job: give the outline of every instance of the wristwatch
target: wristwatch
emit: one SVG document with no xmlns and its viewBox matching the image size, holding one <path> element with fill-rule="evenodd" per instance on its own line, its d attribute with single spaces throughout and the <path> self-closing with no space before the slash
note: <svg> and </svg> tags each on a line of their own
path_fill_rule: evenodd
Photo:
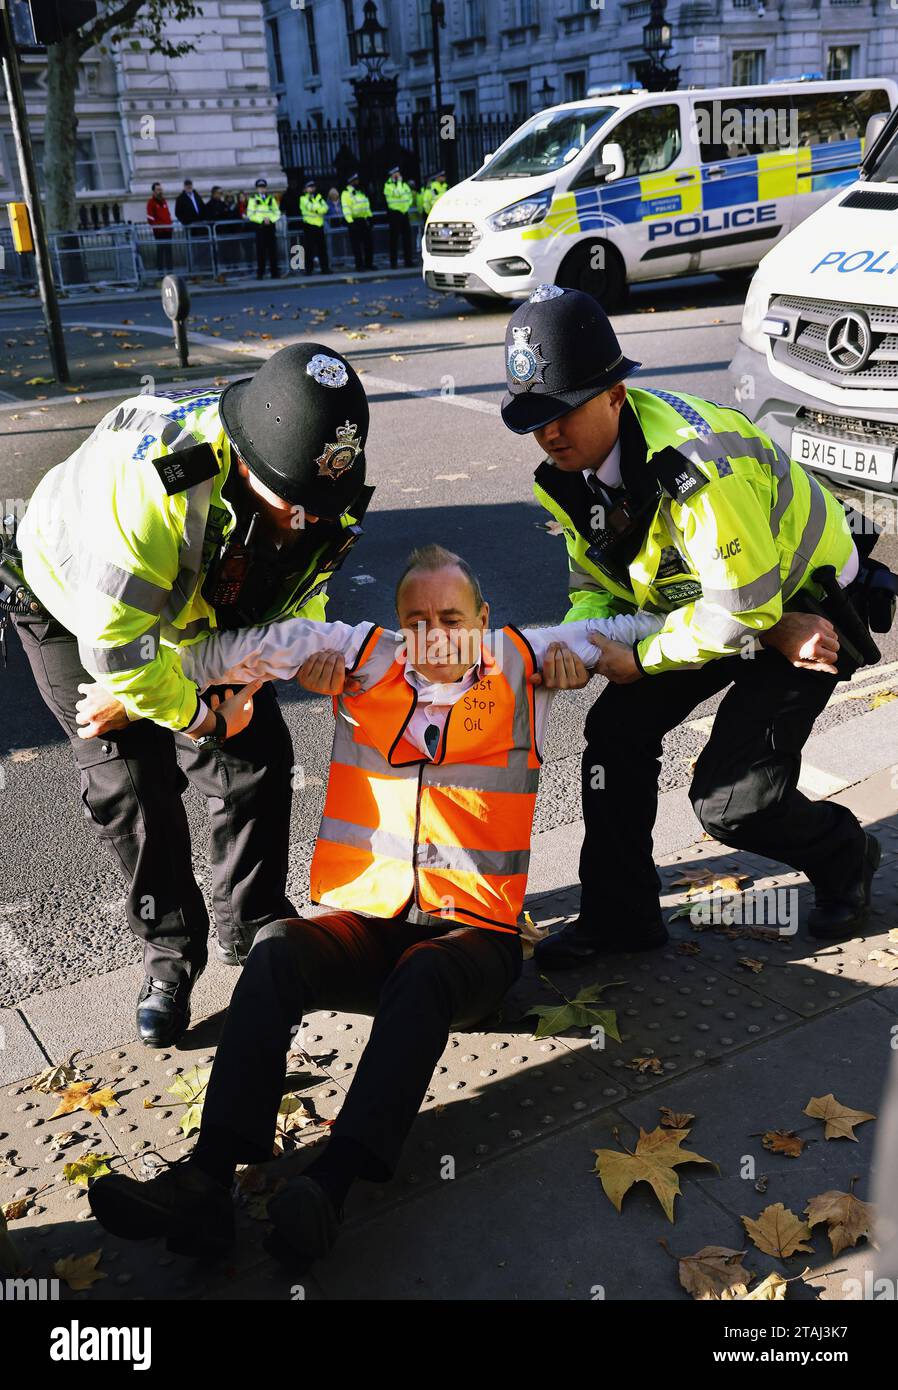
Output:
<svg viewBox="0 0 898 1390">
<path fill-rule="evenodd" d="M 212 711 L 215 721 L 214 731 L 201 736 L 195 740 L 196 749 L 204 749 L 209 747 L 220 748 L 228 737 L 228 733 L 226 721 L 219 709 Z"/>
</svg>

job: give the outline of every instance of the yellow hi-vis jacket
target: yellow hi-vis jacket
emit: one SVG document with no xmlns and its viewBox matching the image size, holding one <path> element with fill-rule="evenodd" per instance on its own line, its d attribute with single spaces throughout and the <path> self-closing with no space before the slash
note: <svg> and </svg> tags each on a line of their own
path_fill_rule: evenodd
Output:
<svg viewBox="0 0 898 1390">
<path fill-rule="evenodd" d="M 341 193 L 341 206 L 344 219 L 350 225 L 357 220 L 366 220 L 372 217 L 372 210 L 368 196 L 358 188 L 348 187 Z"/>
<path fill-rule="evenodd" d="M 629 565 L 629 586 L 616 582 L 589 557 L 590 544 L 553 493 L 556 471 L 547 461 L 536 471 L 535 496 L 560 524 L 566 539 L 571 576 L 568 622 L 641 609 L 666 615 L 662 630 L 636 643 L 635 654 L 646 675 L 703 664 L 712 659 L 745 653 L 747 643 L 778 622 L 785 602 L 802 587 L 822 598 L 811 577 L 816 568 L 832 564 L 839 574 L 852 554 L 853 540 L 842 506 L 833 495 L 739 411 L 688 395 L 633 388 L 627 394 L 647 445 L 647 468 L 665 450 L 663 493 L 636 556 Z"/>
<path fill-rule="evenodd" d="M 268 221 L 273 224 L 278 222 L 282 214 L 277 198 L 271 194 L 263 196 L 258 194 L 254 194 L 249 197 L 246 212 L 247 219 L 258 224 Z"/>
<path fill-rule="evenodd" d="M 392 212 L 408 213 L 412 207 L 414 201 L 414 197 L 408 184 L 402 179 L 395 181 L 389 178 L 384 187 L 384 194 L 388 210 Z"/>
<path fill-rule="evenodd" d="M 300 211 L 303 221 L 307 224 L 314 227 L 323 227 L 328 210 L 328 203 L 320 193 L 313 195 L 303 194 L 300 199 Z"/>
<path fill-rule="evenodd" d="M 362 691 L 335 699 L 336 726 L 324 812 L 311 867 L 312 901 L 377 917 L 442 922 L 449 920 L 498 931 L 515 931 L 523 907 L 540 762 L 535 739 L 533 676 L 536 664 L 528 643 L 514 627 L 483 635 L 483 677 L 451 708 L 433 762 L 403 736 L 418 699 L 405 677 L 405 660 L 399 636 L 373 627 L 353 668 Z"/>
<path fill-rule="evenodd" d="M 48 472 L 38 484 L 18 532 L 26 581 L 45 608 L 78 639 L 79 657 L 86 670 L 119 699 L 133 718 L 146 718 L 174 730 L 186 728 L 196 715 L 197 689 L 182 670 L 179 648 L 201 641 L 217 626 L 216 613 L 200 592 L 219 543 L 231 535 L 237 524 L 236 512 L 222 492 L 234 458 L 220 419 L 217 392 L 196 392 L 177 401 L 142 394 L 131 398 L 109 412 L 75 453 Z M 264 622 L 295 615 L 322 621 L 326 612 L 325 576 L 298 608 L 297 599 L 310 585 L 307 577 L 290 578 Z M 212 446 L 217 474 L 177 491 L 180 458 L 196 457 L 195 446 L 205 443 Z"/>
</svg>

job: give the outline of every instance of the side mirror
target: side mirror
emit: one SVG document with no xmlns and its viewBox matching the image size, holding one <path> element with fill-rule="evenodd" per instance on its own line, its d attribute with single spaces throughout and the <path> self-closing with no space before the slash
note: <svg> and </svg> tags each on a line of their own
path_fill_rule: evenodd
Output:
<svg viewBox="0 0 898 1390">
<path fill-rule="evenodd" d="M 626 159 L 622 148 L 619 143 L 611 142 L 602 147 L 599 160 L 595 166 L 594 172 L 597 181 L 612 182 L 618 180 L 623 177 L 626 167 Z"/>
<path fill-rule="evenodd" d="M 867 154 L 880 134 L 889 117 L 889 112 L 879 112 L 871 116 L 868 121 L 865 129 L 864 144 L 864 154 Z"/>
</svg>

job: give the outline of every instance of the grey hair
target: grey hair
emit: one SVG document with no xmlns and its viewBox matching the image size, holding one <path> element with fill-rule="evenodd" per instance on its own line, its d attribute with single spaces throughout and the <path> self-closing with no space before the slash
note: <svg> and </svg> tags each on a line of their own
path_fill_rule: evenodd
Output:
<svg viewBox="0 0 898 1390">
<path fill-rule="evenodd" d="M 419 570 L 433 572 L 446 568 L 458 568 L 464 575 L 471 588 L 475 609 L 479 612 L 485 603 L 480 582 L 473 570 L 463 558 L 436 543 L 432 543 L 416 548 L 409 556 L 404 569 L 397 583 L 395 594 L 397 609 L 399 596 L 403 584 L 411 573 Z"/>
</svg>

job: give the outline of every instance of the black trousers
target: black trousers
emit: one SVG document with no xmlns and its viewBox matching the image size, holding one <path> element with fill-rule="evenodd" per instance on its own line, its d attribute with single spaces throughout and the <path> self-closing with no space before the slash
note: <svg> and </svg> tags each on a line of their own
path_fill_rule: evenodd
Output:
<svg viewBox="0 0 898 1390">
<path fill-rule="evenodd" d="M 257 278 L 264 279 L 266 265 L 270 266 L 272 278 L 276 278 L 280 275 L 278 256 L 277 237 L 275 225 L 271 223 L 255 223 L 255 232 L 257 267 Z"/>
<path fill-rule="evenodd" d="M 307 275 L 311 275 L 313 271 L 313 262 L 317 257 L 323 274 L 329 273 L 329 261 L 325 231 L 323 227 L 314 226 L 304 223 L 302 235 L 305 263 L 305 271 Z"/>
<path fill-rule="evenodd" d="M 398 268 L 398 249 L 401 241 L 405 266 L 411 268 L 412 262 L 411 226 L 407 214 L 395 211 L 388 211 L 389 237 L 389 249 L 391 268 Z"/>
<path fill-rule="evenodd" d="M 293 761 L 292 741 L 271 685 L 265 684 L 254 698 L 254 716 L 247 728 L 219 749 L 197 750 L 192 740 L 143 719 L 120 731 L 87 741 L 78 737 L 75 717 L 79 683 L 94 681 L 80 663 L 75 637 L 53 619 L 38 623 L 17 621 L 16 626 L 42 698 L 69 737 L 80 777 L 83 812 L 113 853 L 129 886 L 125 910 L 132 930 L 143 942 L 146 973 L 170 983 L 206 964 L 209 920 L 203 896 L 193 874 L 189 829 L 182 794 L 189 782 L 205 797 L 211 824 L 211 890 L 218 937 L 225 947 L 247 949 L 259 927 L 295 912 L 286 895 Z"/>
<path fill-rule="evenodd" d="M 706 746 L 697 761 L 689 795 L 699 821 L 710 835 L 727 845 L 784 862 L 807 875 L 817 890 L 840 894 L 859 877 L 865 841 L 861 827 L 851 811 L 827 801 L 811 801 L 797 790 L 803 745 L 838 683 L 834 675 L 798 670 L 772 649 L 749 660 L 735 657 L 712 661 L 700 669 L 653 674 L 629 685 L 608 685 L 587 716 L 582 771 L 582 789 L 585 836 L 580 863 L 582 928 L 600 935 L 606 924 L 650 931 L 660 923 L 659 878 L 653 862 L 652 846 L 663 736 L 683 721 L 694 708 L 729 685 Z"/>
<path fill-rule="evenodd" d="M 270 1159 L 285 1075 L 287 1049 L 305 1014 L 318 1008 L 374 1014 L 373 1029 L 331 1134 L 358 1142 L 370 1156 L 370 1166 L 359 1176 L 381 1182 L 391 1176 L 452 1027 L 471 1027 L 494 1009 L 522 971 L 522 949 L 518 935 L 449 924 L 445 930 L 345 912 L 273 923 L 259 932 L 228 1009 L 204 1103 L 202 1128 L 220 1142 L 224 1132 L 232 1137 L 235 1162 L 255 1163 Z"/>
<path fill-rule="evenodd" d="M 154 237 L 157 255 L 157 268 L 161 274 L 171 273 L 173 265 L 173 257 L 171 240 L 172 236 L 171 230 L 161 229 L 154 229 Z"/>
<path fill-rule="evenodd" d="M 349 236 L 357 270 L 373 269 L 373 239 L 370 219 L 357 219 L 348 225 Z"/>
</svg>

